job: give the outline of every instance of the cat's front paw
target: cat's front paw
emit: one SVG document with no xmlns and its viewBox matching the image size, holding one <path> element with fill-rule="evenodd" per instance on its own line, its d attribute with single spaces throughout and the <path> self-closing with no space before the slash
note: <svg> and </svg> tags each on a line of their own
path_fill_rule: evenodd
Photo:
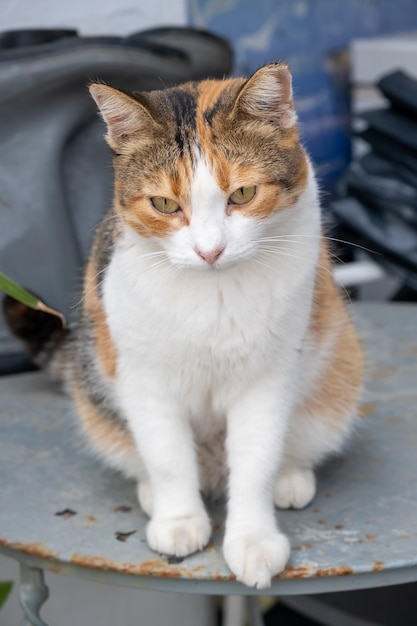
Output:
<svg viewBox="0 0 417 626">
<path fill-rule="evenodd" d="M 272 577 L 285 569 L 290 553 L 290 545 L 286 536 L 277 531 L 269 534 L 248 534 L 230 540 L 226 537 L 223 549 L 226 562 L 238 580 L 248 586 L 263 589 L 270 587 Z"/>
<path fill-rule="evenodd" d="M 276 506 L 282 509 L 294 508 L 299 509 L 303 508 L 309 504 L 314 498 L 316 491 L 316 482 L 314 472 L 308 469 L 293 469 L 282 472 L 278 476 L 275 484 L 274 495 L 274 501 Z"/>
<path fill-rule="evenodd" d="M 211 532 L 211 527 L 210 520 L 205 512 L 200 514 L 174 518 L 162 519 L 152 519 L 149 523 L 147 529 L 147 539 L 150 547 L 157 552 L 164 554 L 179 556 L 186 556 L 202 549 L 206 546 L 210 538 Z"/>
</svg>

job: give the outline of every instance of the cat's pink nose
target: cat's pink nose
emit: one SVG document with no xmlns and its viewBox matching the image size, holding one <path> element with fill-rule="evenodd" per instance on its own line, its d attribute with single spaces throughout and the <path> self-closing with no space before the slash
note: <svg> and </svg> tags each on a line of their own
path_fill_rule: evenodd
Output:
<svg viewBox="0 0 417 626">
<path fill-rule="evenodd" d="M 218 247 L 210 251 L 203 251 L 197 248 L 195 250 L 199 257 L 205 261 L 210 265 L 212 265 L 219 259 L 223 252 L 225 248 L 223 247 Z"/>
</svg>

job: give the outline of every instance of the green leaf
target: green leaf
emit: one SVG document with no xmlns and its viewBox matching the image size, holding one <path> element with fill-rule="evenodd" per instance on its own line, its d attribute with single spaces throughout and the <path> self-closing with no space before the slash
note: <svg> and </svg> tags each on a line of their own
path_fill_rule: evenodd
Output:
<svg viewBox="0 0 417 626">
<path fill-rule="evenodd" d="M 15 282 L 0 272 L 0 289 L 8 295 L 12 297 L 22 303 L 31 308 L 37 308 L 38 298 L 20 286 Z"/>
<path fill-rule="evenodd" d="M 25 305 L 33 309 L 40 310 L 58 317 L 60 318 L 63 326 L 66 327 L 66 322 L 63 314 L 44 304 L 40 299 L 19 285 L 14 281 L 2 273 L 0 271 L 0 290 Z"/>
<path fill-rule="evenodd" d="M 9 582 L 0 582 L 0 609 L 2 605 L 3 605 L 7 598 L 13 586 L 13 582 L 7 581 Z"/>
</svg>

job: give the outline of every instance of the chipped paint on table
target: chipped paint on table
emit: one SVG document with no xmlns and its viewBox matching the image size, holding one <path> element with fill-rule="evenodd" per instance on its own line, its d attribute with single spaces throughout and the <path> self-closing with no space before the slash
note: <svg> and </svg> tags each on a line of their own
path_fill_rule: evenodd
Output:
<svg viewBox="0 0 417 626">
<path fill-rule="evenodd" d="M 142 514 L 136 501 L 134 484 L 106 469 L 92 459 L 84 448 L 70 401 L 43 373 L 30 374 L 0 378 L 0 551 L 31 566 L 117 584 L 164 590 L 222 594 L 248 593 L 248 589 L 234 580 L 222 557 L 221 544 L 224 527 L 224 505 L 208 504 L 213 522 L 212 540 L 205 550 L 184 559 L 161 556 L 149 550 L 145 539 L 146 517 Z M 363 305 L 356 308 L 355 313 L 368 356 L 368 381 L 361 412 L 361 426 L 345 455 L 328 463 L 319 473 L 319 491 L 313 503 L 303 511 L 278 512 L 281 527 L 290 537 L 292 545 L 291 560 L 285 571 L 273 581 L 271 593 L 286 595 L 333 591 L 407 582 L 417 579 L 417 374 L 417 307 L 409 305 Z"/>
</svg>

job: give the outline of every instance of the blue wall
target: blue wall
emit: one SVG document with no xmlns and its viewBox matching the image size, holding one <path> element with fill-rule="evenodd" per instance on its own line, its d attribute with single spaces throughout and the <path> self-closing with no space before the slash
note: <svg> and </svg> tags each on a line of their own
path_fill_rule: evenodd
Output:
<svg viewBox="0 0 417 626">
<path fill-rule="evenodd" d="M 417 29 L 417 0 L 188 0 L 189 20 L 192 25 L 207 28 L 229 39 L 235 50 L 235 73 L 248 75 L 264 63 L 280 60 L 289 62 L 294 78 L 294 88 L 303 141 L 317 166 L 323 186 L 330 187 L 342 172 L 350 158 L 348 86 L 345 75 L 342 80 L 335 66 L 333 53 L 345 49 L 352 38 L 377 35 L 402 31 Z"/>
</svg>

